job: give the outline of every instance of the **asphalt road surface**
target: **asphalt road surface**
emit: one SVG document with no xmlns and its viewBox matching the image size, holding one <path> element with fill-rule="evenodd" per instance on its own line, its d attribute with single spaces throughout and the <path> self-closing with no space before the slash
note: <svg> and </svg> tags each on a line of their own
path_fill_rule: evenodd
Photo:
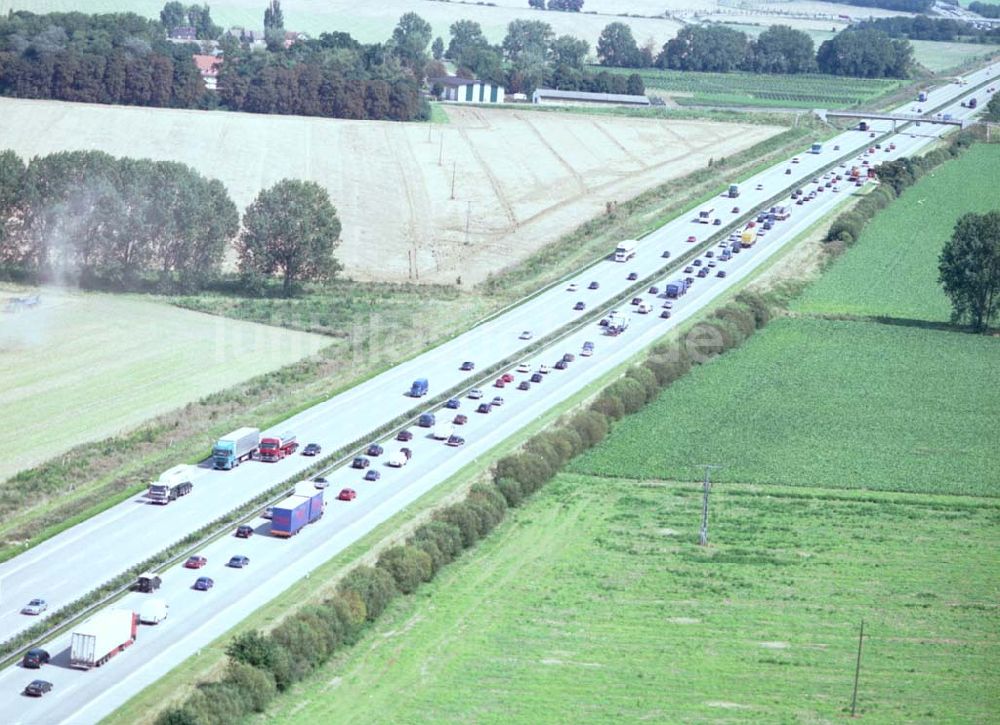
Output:
<svg viewBox="0 0 1000 725">
<path fill-rule="evenodd" d="M 543 363 L 551 367 L 565 351 L 578 355 L 566 371 L 553 370 L 527 391 L 481 384 L 485 401 L 500 394 L 505 402 L 488 414 L 475 413 L 476 402 L 463 396 L 460 410 L 436 410 L 440 421 L 464 412 L 469 422 L 455 429 L 468 442 L 456 449 L 429 438 L 429 430 L 414 427 L 413 460 L 401 470 L 387 467 L 384 460 L 402 444 L 384 440 L 386 454 L 372 462 L 382 475 L 379 482 L 364 482 L 361 472 L 343 467 L 329 475 L 326 516 L 288 541 L 268 536 L 269 522 L 256 520 L 257 535 L 247 540 L 225 537 L 204 549 L 209 564 L 198 572 L 175 567 L 163 574 L 164 584 L 157 596 L 170 603 L 170 617 L 158 626 L 142 626 L 136 644 L 101 668 L 86 672 L 68 668 L 68 634 L 46 644 L 54 662 L 38 672 L 12 666 L 0 673 L 0 708 L 7 722 L 95 722 L 354 541 L 546 411 L 622 363 L 739 282 L 855 190 L 842 181 L 838 194 L 827 189 L 805 205 L 795 207 L 789 199 L 776 202 L 792 208 L 792 218 L 778 224 L 751 248 L 718 265 L 709 277 L 696 280 L 689 294 L 673 302 L 671 319 L 660 318 L 665 283 L 681 275 L 674 269 L 654 281 L 662 295 L 636 294 L 654 305 L 650 315 L 637 315 L 627 302 L 617 308 L 630 314 L 630 328 L 618 337 L 605 336 L 594 322 L 543 351 L 526 357 L 533 373 Z M 633 270 L 643 279 L 667 263 L 661 253 L 669 250 L 673 259 L 690 252 L 689 234 L 703 240 L 720 229 L 680 217 L 641 240 L 636 258 L 626 263 L 604 262 L 428 352 L 300 414 L 269 432 L 295 431 L 301 443 L 316 442 L 333 451 L 414 408 L 416 401 L 403 395 L 415 378 L 428 377 L 432 395 L 479 379 L 476 372 L 460 372 L 460 362 L 472 359 L 480 370 L 514 355 L 530 343 L 518 339 L 522 331 L 531 331 L 536 339 L 563 327 L 582 313 L 572 309 L 581 300 L 588 310 L 607 307 L 608 300 L 634 284 L 625 278 Z M 0 636 L 4 639 L 38 620 L 17 613 L 31 597 L 45 597 L 55 610 L 282 480 L 292 478 L 315 460 L 297 455 L 278 463 L 249 462 L 232 471 L 200 470 L 193 494 L 163 507 L 149 504 L 141 497 L 123 503 L 0 566 L 4 607 L 0 614 Z M 800 153 L 798 163 L 783 162 L 741 183 L 741 197 L 715 200 L 715 214 L 729 224 L 733 205 L 747 211 L 797 183 L 807 194 L 816 187 L 810 180 L 842 153 L 868 148 L 869 134 L 849 130 L 826 142 L 822 154 Z M 915 152 L 947 129 L 925 124 L 892 137 L 897 150 L 867 156 L 873 164 Z M 956 98 L 951 114 L 960 119 L 971 113 L 956 103 L 969 88 L 950 83 L 930 93 L 927 109 Z M 36 676 L 53 682 L 53 691 L 39 700 L 23 697 L 20 690 Z M 1000 73 L 1000 65 L 967 76 L 970 87 Z M 216 586 L 206 593 L 192 590 L 193 581 L 200 575 L 213 577 Z M 224 564 L 234 554 L 248 555 L 252 563 L 246 569 L 230 569 Z M 137 609 L 147 595 L 131 594 L 113 606 Z M 348 485 L 359 493 L 351 503 L 334 500 L 337 492 Z M 579 356 L 584 340 L 596 343 L 593 357 Z M 872 126 L 879 134 L 889 130 L 888 122 Z M 599 290 L 586 289 L 591 280 L 599 282 Z M 978 92 L 980 106 L 985 105 L 986 92 Z M 715 277 L 716 269 L 726 270 L 726 278 Z M 578 291 L 567 291 L 570 281 L 578 284 Z M 513 373 L 518 383 L 529 374 Z"/>
</svg>

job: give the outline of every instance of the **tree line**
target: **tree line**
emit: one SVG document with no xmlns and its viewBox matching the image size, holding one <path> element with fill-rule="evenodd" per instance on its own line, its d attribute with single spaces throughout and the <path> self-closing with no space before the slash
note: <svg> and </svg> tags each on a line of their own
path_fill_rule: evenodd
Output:
<svg viewBox="0 0 1000 725">
<path fill-rule="evenodd" d="M 985 18 L 1000 18 L 1000 5 L 975 1 L 968 5 L 969 10 Z"/>
<path fill-rule="evenodd" d="M 933 7 L 935 0 L 841 0 L 844 4 L 862 7 L 873 7 L 900 12 L 921 13 L 926 13 Z"/>
<path fill-rule="evenodd" d="M 33 158 L 26 164 L 9 149 L 0 155 L 0 250 L 0 273 L 7 278 L 35 282 L 55 282 L 116 291 L 191 291 L 207 287 L 219 278 L 226 250 L 235 242 L 243 284 L 249 292 L 261 292 L 271 277 L 281 276 L 283 293 L 291 296 L 298 282 L 330 279 L 340 268 L 333 256 L 342 226 L 325 190 L 312 182 L 284 180 L 261 192 L 241 216 L 221 181 L 206 178 L 182 163 L 113 157 L 100 151 L 60 152 Z"/>
<path fill-rule="evenodd" d="M 897 16 L 866 20 L 857 25 L 861 28 L 873 28 L 884 32 L 892 38 L 906 38 L 912 40 L 922 40 L 952 42 L 994 43 L 1000 39 L 1000 27 L 978 28 L 969 23 L 947 18 L 931 18 L 921 15 L 913 17 Z"/>
</svg>

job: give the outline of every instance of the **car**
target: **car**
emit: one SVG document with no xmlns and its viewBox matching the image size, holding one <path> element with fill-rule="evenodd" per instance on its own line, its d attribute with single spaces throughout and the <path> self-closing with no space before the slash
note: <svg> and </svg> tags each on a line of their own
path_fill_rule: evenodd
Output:
<svg viewBox="0 0 1000 725">
<path fill-rule="evenodd" d="M 544 375 L 548 374 L 550 373 L 550 369 L 547 365 L 543 364 L 540 364 L 538 372 Z"/>
<path fill-rule="evenodd" d="M 758 183 L 755 188 L 755 190 L 760 191 L 764 189 L 764 188 L 763 184 L 759 183 Z"/>
<path fill-rule="evenodd" d="M 835 186 L 831 188 L 831 191 L 834 193 L 838 193 L 840 190 L 838 186 Z"/>
<path fill-rule="evenodd" d="M 248 566 L 250 562 L 249 557 L 242 555 L 233 555 L 227 564 L 227 567 L 234 568 L 243 568 Z"/>
<path fill-rule="evenodd" d="M 21 610 L 21 614 L 32 615 L 39 615 L 48 609 L 48 604 L 45 599 L 36 598 L 29 601 Z"/>
<path fill-rule="evenodd" d="M 630 281 L 634 281 L 638 279 L 638 275 L 637 272 L 632 271 L 634 272 L 630 272 L 627 276 L 627 280 Z"/>
<path fill-rule="evenodd" d="M 609 318 L 602 318 L 599 322 L 599 326 L 602 327 L 607 327 L 611 324 Z"/>
<path fill-rule="evenodd" d="M 496 396 L 492 399 L 491 404 L 493 406 L 501 406 L 505 403 L 503 398 L 499 396 Z"/>
<path fill-rule="evenodd" d="M 464 444 L 466 440 L 462 437 L 457 435 L 451 435 L 446 441 L 446 445 L 452 447 L 458 447 Z"/>
<path fill-rule="evenodd" d="M 474 400 L 481 399 L 484 395 L 482 390 L 477 388 L 473 388 L 468 394 L 468 398 Z"/>
<path fill-rule="evenodd" d="M 716 277 L 721 278 L 725 278 L 726 276 L 726 271 L 724 270 L 720 270 L 716 273 Z"/>
<path fill-rule="evenodd" d="M 491 409 L 491 403 L 481 403 L 478 407 L 476 413 L 486 414 L 490 413 Z"/>
<path fill-rule="evenodd" d="M 597 290 L 599 287 L 599 283 L 596 281 L 591 281 L 588 286 L 589 291 L 590 290 Z"/>
<path fill-rule="evenodd" d="M 799 188 L 798 188 L 793 195 L 794 196 L 800 196 L 804 193 L 803 189 Z"/>
<path fill-rule="evenodd" d="M 377 457 L 383 454 L 384 450 L 382 446 L 376 443 L 371 443 L 366 450 L 366 456 Z"/>
<path fill-rule="evenodd" d="M 799 157 L 795 157 L 791 160 L 793 164 L 797 164 L 801 162 L 800 161 Z"/>
<path fill-rule="evenodd" d="M 209 577 L 200 577 L 195 581 L 194 588 L 196 590 L 203 591 L 207 591 L 214 586 L 214 580 Z"/>
<path fill-rule="evenodd" d="M 695 236 L 694 235 L 690 235 L 689 237 L 688 235 L 687 242 L 690 243 L 695 243 L 697 240 Z"/>
<path fill-rule="evenodd" d="M 585 308 L 585 304 L 583 301 L 579 301 L 573 306 L 574 311 L 583 311 Z"/>
<path fill-rule="evenodd" d="M 531 385 L 530 381 L 525 380 L 518 383 L 518 390 L 526 391 L 530 389 Z"/>
<path fill-rule="evenodd" d="M 740 212 L 740 207 L 736 206 L 734 206 L 731 211 L 731 213 L 735 214 L 739 214 Z"/>
<path fill-rule="evenodd" d="M 315 456 L 320 454 L 322 449 L 320 445 L 315 443 L 310 443 L 305 446 L 303 450 L 302 455 L 309 456 Z"/>
<path fill-rule="evenodd" d="M 889 148 L 891 150 L 895 150 L 896 148 L 896 144 L 894 143 L 890 143 Z"/>
<path fill-rule="evenodd" d="M 463 425 L 467 423 L 467 416 L 463 414 L 459 414 L 452 420 L 453 425 Z"/>
<path fill-rule="evenodd" d="M 713 258 L 714 256 L 714 251 L 710 250 L 709 250 L 705 252 L 705 257 L 709 258 Z"/>
<path fill-rule="evenodd" d="M 203 567 L 207 564 L 207 558 L 199 555 L 193 555 L 187 559 L 184 565 L 185 568 L 194 569 L 199 569 Z"/>
<path fill-rule="evenodd" d="M 567 291 L 572 292 L 576 292 L 578 289 L 578 285 L 575 283 L 570 283 L 567 288 Z"/>
<path fill-rule="evenodd" d="M 709 272 L 710 271 L 706 268 L 701 268 L 703 269 L 700 269 L 697 275 L 699 278 L 703 278 L 707 276 Z"/>
<path fill-rule="evenodd" d="M 270 520 L 273 518 L 273 514 L 274 508 L 273 506 L 268 506 L 261 515 L 263 519 Z"/>
<path fill-rule="evenodd" d="M 563 358 L 562 356 L 562 361 L 566 363 L 570 363 L 574 361 L 576 356 L 571 353 L 564 353 Z"/>
<path fill-rule="evenodd" d="M 648 293 L 653 295 L 657 295 L 659 294 L 659 290 L 657 286 L 651 286 L 648 291 Z"/>
<path fill-rule="evenodd" d="M 703 262 L 700 258 L 696 259 L 692 262 L 692 266 L 698 267 L 702 266 Z"/>
<path fill-rule="evenodd" d="M 525 373 L 530 372 L 531 366 L 526 362 L 522 362 L 516 368 L 517 372 L 521 373 Z"/>
<path fill-rule="evenodd" d="M 683 271 L 685 274 L 689 274 L 693 273 L 693 267 L 689 265 L 690 266 L 685 267 Z"/>
<path fill-rule="evenodd" d="M 660 314 L 660 318 L 667 319 L 671 317 L 671 311 L 669 310 L 662 310 Z"/>
<path fill-rule="evenodd" d="M 494 387 L 498 388 L 502 388 L 501 389 L 505 387 L 506 383 L 503 379 L 504 378 L 498 378 L 494 383 Z"/>
<path fill-rule="evenodd" d="M 841 147 L 839 146 L 841 145 L 835 145 L 834 147 L 834 151 L 839 151 Z"/>
<path fill-rule="evenodd" d="M 524 330 L 519 336 L 519 340 L 531 340 L 533 337 L 532 331 Z"/>
<path fill-rule="evenodd" d="M 476 368 L 474 362 L 470 361 L 465 361 L 461 364 L 460 369 L 462 371 L 472 371 Z"/>
<path fill-rule="evenodd" d="M 818 178 L 813 178 L 811 183 L 816 184 L 818 185 L 820 182 L 819 178 L 817 177 Z"/>
<path fill-rule="evenodd" d="M 542 374 L 536 372 L 536 373 L 532 374 L 530 378 L 530 383 L 538 383 L 542 382 L 543 378 Z"/>
<path fill-rule="evenodd" d="M 824 188 L 828 188 L 828 189 L 832 187 L 833 183 L 829 181 L 824 184 Z"/>
<path fill-rule="evenodd" d="M 50 659 L 50 655 L 46 650 L 39 648 L 32 648 L 26 652 L 22 660 L 22 667 L 29 669 L 40 669 L 42 665 L 49 663 Z"/>
<path fill-rule="evenodd" d="M 770 221 L 765 221 L 763 225 L 762 226 L 762 230 L 769 230 L 773 228 L 773 223 Z"/>
<path fill-rule="evenodd" d="M 337 498 L 342 501 L 351 501 L 355 499 L 357 494 L 355 490 L 351 488 L 343 488 L 339 493 Z"/>
<path fill-rule="evenodd" d="M 715 218 L 712 223 L 715 226 L 720 226 L 722 223 L 720 218 Z"/>
<path fill-rule="evenodd" d="M 560 359 L 554 365 L 555 370 L 564 370 L 568 367 L 568 363 L 564 360 Z"/>
<path fill-rule="evenodd" d="M 250 538 L 254 534 L 254 530 L 252 526 L 248 525 L 241 525 L 237 527 L 235 532 L 235 536 L 239 538 Z"/>
<path fill-rule="evenodd" d="M 805 197 L 801 197 L 796 201 L 796 205 L 803 205 L 805 202 Z"/>
<path fill-rule="evenodd" d="M 633 305 L 638 305 L 642 303 L 642 298 L 636 297 L 632 299 L 630 304 Z"/>
<path fill-rule="evenodd" d="M 669 250 L 664 250 L 661 255 L 661 258 L 667 259 L 670 258 L 671 254 Z"/>
<path fill-rule="evenodd" d="M 374 469 L 368 469 L 362 479 L 366 481 L 373 482 L 380 480 L 381 475 L 379 471 Z"/>
<path fill-rule="evenodd" d="M 882 147 L 880 143 L 876 143 L 874 147 L 876 149 L 882 149 Z"/>
<path fill-rule="evenodd" d="M 786 168 L 785 172 L 783 172 L 787 175 L 791 175 L 792 172 L 790 168 Z"/>
<path fill-rule="evenodd" d="M 663 303 L 662 307 L 665 309 L 672 309 L 673 305 L 673 301 L 671 300 L 667 300 Z"/>
<path fill-rule="evenodd" d="M 51 682 L 40 680 L 34 680 L 25 687 L 23 692 L 25 695 L 35 697 L 40 697 L 52 690 L 53 686 Z"/>
<path fill-rule="evenodd" d="M 398 441 L 406 442 L 412 440 L 414 434 L 409 430 L 405 429 L 398 432 L 395 438 Z"/>
<path fill-rule="evenodd" d="M 325 490 L 329 486 L 329 482 L 326 478 L 322 477 L 317 477 L 313 479 L 313 484 L 316 489 L 321 490 Z"/>
<path fill-rule="evenodd" d="M 460 406 L 460 401 L 456 398 L 451 398 L 445 403 L 445 408 L 450 409 L 458 409 Z"/>
<path fill-rule="evenodd" d="M 514 375 L 510 373 L 504 373 L 500 378 L 506 383 L 510 383 L 514 382 Z"/>
<path fill-rule="evenodd" d="M 367 457 L 363 456 L 356 456 L 352 462 L 351 467 L 357 469 L 364 469 L 370 467 L 370 461 Z"/>
<path fill-rule="evenodd" d="M 594 351 L 594 347 L 584 347 L 580 353 L 582 357 L 589 357 L 593 355 Z"/>
</svg>

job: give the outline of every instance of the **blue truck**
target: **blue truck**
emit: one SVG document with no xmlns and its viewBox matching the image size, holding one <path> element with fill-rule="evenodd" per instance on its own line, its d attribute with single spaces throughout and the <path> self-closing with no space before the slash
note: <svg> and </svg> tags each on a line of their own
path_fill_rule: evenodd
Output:
<svg viewBox="0 0 1000 725">
<path fill-rule="evenodd" d="M 289 497 L 273 507 L 271 523 L 271 535 L 279 537 L 287 538 L 295 535 L 304 527 L 322 517 L 324 510 L 324 498 L 322 489 L 315 491 L 303 491 Z"/>
<path fill-rule="evenodd" d="M 685 294 L 690 286 L 686 279 L 680 278 L 667 284 L 665 291 L 667 297 L 675 299 Z"/>
<path fill-rule="evenodd" d="M 218 439 L 212 451 L 213 462 L 216 469 L 229 470 L 238 466 L 242 461 L 251 459 L 258 449 L 260 442 L 260 432 L 258 428 L 242 427 Z"/>
<path fill-rule="evenodd" d="M 418 398 L 423 396 L 428 393 L 429 387 L 428 380 L 425 378 L 420 378 L 413 381 L 408 396 Z"/>
<path fill-rule="evenodd" d="M 820 154 L 822 151 L 822 143 L 813 143 L 810 149 L 810 153 L 815 154 Z"/>
</svg>

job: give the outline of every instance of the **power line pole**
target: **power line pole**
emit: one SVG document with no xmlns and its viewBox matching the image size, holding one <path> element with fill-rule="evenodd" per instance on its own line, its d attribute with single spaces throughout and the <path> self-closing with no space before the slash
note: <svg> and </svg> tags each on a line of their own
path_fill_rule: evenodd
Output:
<svg viewBox="0 0 1000 725">
<path fill-rule="evenodd" d="M 709 495 L 711 487 L 710 478 L 710 473 L 712 469 L 722 468 L 722 465 L 710 464 L 702 464 L 705 470 L 703 489 L 702 519 L 699 540 L 699 545 L 704 546 L 708 546 L 708 523 L 709 501 Z"/>
<path fill-rule="evenodd" d="M 862 618 L 860 627 L 857 658 L 851 707 L 851 718 L 855 717 L 858 686 L 861 662 L 862 654 L 862 648 L 864 632 L 864 623 Z"/>
<path fill-rule="evenodd" d="M 451 187 L 451 199 L 454 200 L 455 198 L 455 182 L 457 167 L 457 160 L 453 164 L 453 173 Z"/>
<path fill-rule="evenodd" d="M 469 245 L 470 218 L 471 220 L 471 200 L 467 202 L 467 214 L 465 232 L 465 245 Z"/>
<path fill-rule="evenodd" d="M 444 135 L 442 131 L 440 139 L 439 152 L 439 167 L 442 166 L 443 150 L 443 143 Z"/>
</svg>

